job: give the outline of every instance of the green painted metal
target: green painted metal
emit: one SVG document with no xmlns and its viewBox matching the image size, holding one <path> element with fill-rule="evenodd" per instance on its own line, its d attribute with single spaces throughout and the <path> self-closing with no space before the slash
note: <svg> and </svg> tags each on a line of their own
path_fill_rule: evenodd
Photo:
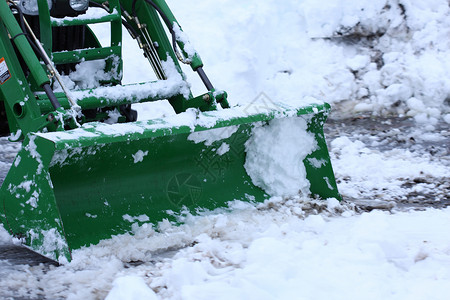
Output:
<svg viewBox="0 0 450 300">
<path fill-rule="evenodd" d="M 98 49 L 86 49 L 70 51 L 58 52 L 53 52 L 53 60 L 55 64 L 76 63 L 87 60 L 91 60 L 104 59 L 112 55 L 121 56 L 121 47 L 117 46 L 111 47 L 106 47 Z"/>
<path fill-rule="evenodd" d="M 72 250 L 97 243 L 114 235 L 129 232 L 133 223 L 149 222 L 154 224 L 164 219 L 175 221 L 174 215 L 185 209 L 194 212 L 199 209 L 213 209 L 226 206 L 231 200 L 262 201 L 268 197 L 263 190 L 253 184 L 244 167 L 246 141 L 251 137 L 253 126 L 268 126 L 273 118 L 294 117 L 305 118 L 308 123 L 308 131 L 314 134 L 319 147 L 303 161 L 311 185 L 310 191 L 313 196 L 340 199 L 323 133 L 323 125 L 330 109 L 328 104 L 316 104 L 298 108 L 285 107 L 263 113 L 249 113 L 241 108 L 217 110 L 217 102 L 226 107 L 226 93 L 219 94 L 212 89 L 199 96 L 187 95 L 180 90 L 140 98 L 129 96 L 117 100 L 95 95 L 95 90 L 76 92 L 84 95 L 77 103 L 83 110 L 97 111 L 96 116 L 90 119 L 82 117 L 76 121 L 84 125 L 79 129 L 69 111 L 70 106 L 66 94 L 56 93 L 61 108 L 56 112 L 47 97 L 38 87 L 49 81 L 46 72 L 23 35 L 6 3 L 0 0 L 0 58 L 4 57 L 12 76 L 0 86 L 0 101 L 5 101 L 11 131 L 23 131 L 23 145 L 0 189 L 0 220 L 11 234 L 24 239 L 24 243 L 32 249 L 51 258 L 70 261 Z M 44 47 L 56 64 L 103 58 L 109 59 L 112 53 L 120 59 L 122 31 L 120 22 L 121 10 L 133 15 L 132 1 L 122 1 L 122 8 L 117 0 L 109 1 L 110 10 L 108 15 L 94 19 L 54 21 L 46 13 L 46 0 L 39 0 L 41 35 L 50 35 L 43 39 Z M 61 52 L 52 52 L 52 27 L 107 22 L 111 23 L 111 46 L 102 48 L 90 29 L 87 36 L 90 49 Z M 168 99 L 178 116 L 171 120 L 156 120 L 111 125 L 90 121 L 101 120 L 108 114 L 102 109 L 140 102 L 163 100 Z M 142 0 L 136 1 L 136 16 L 140 21 L 129 20 L 131 26 L 137 31 L 141 25 L 145 25 L 162 61 L 172 60 L 181 77 L 185 78 L 159 16 L 155 9 Z M 214 130 L 232 133 L 208 146 L 203 143 L 196 143 L 189 138 L 192 132 Z M 27 78 L 22 68 L 7 32 L 19 34 L 14 43 L 28 68 L 33 70 Z M 178 23 L 165 2 L 161 0 L 153 0 L 170 20 L 168 26 Z M 204 65 L 197 53 L 191 59 L 191 66 L 194 71 Z M 223 155 L 217 155 L 217 149 L 226 142 L 231 149 Z M 190 108 L 197 108 L 197 118 L 192 119 L 192 112 L 185 112 Z M 176 42 L 185 56 L 184 45 L 180 40 Z M 120 84 L 119 76 L 111 79 L 110 83 Z M 119 62 L 117 76 L 122 68 Z"/>
<path fill-rule="evenodd" d="M 31 73 L 39 86 L 49 82 L 49 80 L 27 40 L 24 35 L 14 16 L 11 12 L 6 2 L 1 0 L 0 7 L 0 17 L 4 27 L 6 28 L 8 32 L 11 37 L 15 37 L 14 42 L 20 54 L 29 68 Z M 9 44 L 9 37 L 2 37 L 2 43 L 4 47 Z"/>
<path fill-rule="evenodd" d="M 16 136 L 23 136 L 30 132 L 35 132 L 42 129 L 48 125 L 47 115 L 42 115 L 37 103 L 33 100 L 34 96 L 28 82 L 34 82 L 40 86 L 50 81 L 26 39 L 21 30 L 9 8 L 5 1 L 0 1 L 0 58 L 3 58 L 6 65 L 11 75 L 10 79 L 0 85 L 0 101 L 4 102 L 11 132 Z M 21 67 L 15 51 L 12 44 L 16 46 L 22 58 L 29 67 L 30 75 L 26 77 Z M 10 40 L 10 36 L 12 37 L 16 36 L 13 43 Z"/>
<path fill-rule="evenodd" d="M 231 200 L 262 201 L 268 198 L 264 191 L 254 185 L 245 170 L 245 143 L 250 136 L 254 122 L 267 122 L 274 118 L 294 115 L 288 111 L 282 113 L 256 114 L 225 119 L 215 118 L 216 125 L 210 128 L 197 125 L 194 131 L 215 130 L 231 131 L 230 126 L 238 126 L 237 131 L 227 138 L 215 141 L 211 146 L 189 140 L 192 129 L 188 126 L 172 126 L 163 120 L 134 123 L 130 129 L 128 124 L 109 125 L 94 123 L 88 128 L 59 133 L 33 134 L 27 138 L 8 175 L 0 192 L 4 207 L 6 228 L 16 236 L 21 236 L 32 249 L 55 259 L 64 257 L 70 260 L 70 251 L 87 245 L 94 244 L 113 235 L 130 232 L 132 224 L 147 222 L 155 223 L 164 219 L 175 220 L 167 210 L 177 213 L 186 208 L 193 212 L 197 209 L 212 209 L 225 206 Z M 309 130 L 319 138 L 319 148 L 304 161 L 313 194 L 323 197 L 340 197 L 336 187 L 326 145 L 323 139 L 322 124 L 330 107 L 326 105 L 299 109 L 296 114 L 310 118 L 313 108 L 318 111 L 309 122 Z M 230 151 L 222 156 L 216 154 L 216 149 L 224 142 L 230 145 Z M 311 158 L 327 161 L 318 169 L 309 162 Z M 202 113 L 205 117 L 212 113 Z M 115 133 L 111 126 L 115 126 Z"/>
<path fill-rule="evenodd" d="M 47 1 L 37 1 L 39 14 L 40 40 L 43 47 L 46 53 L 49 57 L 51 57 L 52 51 L 52 33 L 50 25 L 49 27 L 50 13 Z"/>
<path fill-rule="evenodd" d="M 159 94 L 154 97 L 150 97 L 138 98 L 134 96 L 131 96 L 127 98 L 115 99 L 100 97 L 93 95 L 94 88 L 88 91 L 88 96 L 77 101 L 77 104 L 83 109 L 91 109 L 121 105 L 157 101 L 165 98 L 164 94 Z M 191 99 L 187 102 L 185 102 L 184 109 L 191 108 L 197 108 L 203 111 L 207 111 L 216 109 L 216 106 L 211 102 L 213 97 L 210 93 L 206 93 Z M 39 94 L 37 102 L 42 113 L 47 113 L 53 111 L 53 108 L 47 96 L 43 94 Z M 67 109 L 71 107 L 65 93 L 55 93 L 62 106 Z M 144 83 L 140 84 L 125 85 L 127 86 L 134 87 L 142 85 L 150 84 L 152 83 Z"/>
<path fill-rule="evenodd" d="M 181 27 L 177 20 L 164 0 L 154 0 L 154 1 L 160 8 L 168 18 L 171 24 L 172 25 L 176 24 L 180 29 L 181 31 Z M 199 67 L 203 67 L 203 63 L 198 53 L 194 53 L 196 54 L 191 58 L 191 64 L 190 62 L 191 68 L 196 71 Z M 177 40 L 177 44 L 179 45 L 182 50 L 184 56 L 188 58 L 188 54 L 184 50 L 185 45 L 182 40 Z"/>
<path fill-rule="evenodd" d="M 71 26 L 93 24 L 103 23 L 115 21 L 120 21 L 121 17 L 120 11 L 114 10 L 114 8 L 113 7 L 113 12 L 107 15 L 96 18 L 70 19 L 55 20 L 55 19 L 51 20 L 51 26 L 53 27 L 68 26 Z"/>
</svg>

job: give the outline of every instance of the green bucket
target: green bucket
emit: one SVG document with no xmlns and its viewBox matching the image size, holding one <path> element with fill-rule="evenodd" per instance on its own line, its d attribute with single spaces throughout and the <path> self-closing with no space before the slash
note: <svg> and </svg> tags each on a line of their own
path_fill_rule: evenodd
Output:
<svg viewBox="0 0 450 300">
<path fill-rule="evenodd" d="M 59 261 L 71 260 L 71 251 L 109 238 L 114 235 L 130 232 L 133 224 L 154 223 L 167 219 L 175 221 L 173 215 L 187 209 L 194 213 L 197 209 L 213 209 L 226 206 L 229 201 L 236 200 L 261 202 L 270 197 L 266 192 L 253 183 L 244 166 L 246 158 L 246 144 L 255 126 L 267 126 L 274 118 L 297 117 L 307 119 L 308 129 L 315 137 L 318 147 L 303 160 L 310 185 L 310 193 L 314 196 L 340 199 L 323 133 L 323 126 L 329 110 L 328 104 L 250 114 L 241 109 L 230 109 L 202 113 L 191 111 L 174 116 L 169 119 L 110 125 L 99 123 L 90 123 L 81 128 L 69 131 L 48 133 L 34 133 L 27 136 L 1 188 L 0 197 L 3 211 L 0 215 L 5 227 L 11 234 L 24 240 L 24 244 L 40 254 Z M 192 132 L 203 132 L 214 130 L 216 139 L 209 142 L 199 142 L 192 138 Z M 226 151 L 219 150 L 225 144 Z"/>
</svg>

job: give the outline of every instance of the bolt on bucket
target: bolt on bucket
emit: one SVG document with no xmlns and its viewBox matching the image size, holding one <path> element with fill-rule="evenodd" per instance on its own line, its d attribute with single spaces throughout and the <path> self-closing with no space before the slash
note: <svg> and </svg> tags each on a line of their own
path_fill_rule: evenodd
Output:
<svg viewBox="0 0 450 300">
<path fill-rule="evenodd" d="M 24 243 L 36 252 L 56 260 L 70 260 L 72 250 L 98 243 L 102 239 L 131 231 L 132 224 L 156 223 L 164 219 L 175 220 L 173 215 L 183 210 L 212 209 L 226 206 L 229 201 L 238 200 L 259 202 L 269 198 L 267 191 L 251 177 L 246 169 L 246 147 L 254 129 L 271 125 L 271 120 L 283 118 L 304 118 L 308 131 L 315 141 L 315 147 L 298 165 L 304 165 L 308 182 L 308 193 L 324 198 L 340 198 L 336 185 L 322 128 L 329 110 L 329 104 L 309 106 L 305 108 L 251 114 L 237 109 L 198 113 L 191 110 L 168 119 L 109 125 L 101 123 L 90 123 L 80 128 L 65 132 L 33 133 L 27 136 L 1 188 L 2 221 L 11 234 L 24 239 Z"/>
</svg>

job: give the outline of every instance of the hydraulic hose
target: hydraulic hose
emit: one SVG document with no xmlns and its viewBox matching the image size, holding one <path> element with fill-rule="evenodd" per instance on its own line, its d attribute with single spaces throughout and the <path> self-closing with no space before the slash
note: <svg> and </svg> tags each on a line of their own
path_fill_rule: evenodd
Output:
<svg viewBox="0 0 450 300">
<path fill-rule="evenodd" d="M 136 32 L 136 30 L 125 20 L 127 19 L 122 18 L 122 24 L 130 33 L 130 35 L 134 38 L 135 38 L 140 35 Z M 107 11 L 108 11 L 108 8 L 105 6 L 101 4 L 97 3 L 93 1 L 89 1 L 89 6 L 92 7 L 96 7 L 101 8 Z M 124 16 L 125 12 L 122 7 L 121 5 L 120 8 L 122 12 L 122 16 Z"/>
<path fill-rule="evenodd" d="M 61 107 L 61 105 L 58 100 L 54 93 L 49 84 L 45 84 L 42 86 L 45 92 L 48 97 L 48 98 L 52 105 L 55 110 Z"/>
<path fill-rule="evenodd" d="M 172 36 L 172 46 L 174 50 L 175 53 L 177 53 L 177 40 L 175 32 L 173 28 L 174 25 L 171 23 L 168 17 L 164 12 L 162 9 L 151 0 L 143 0 L 146 2 L 154 8 L 159 14 L 163 20 Z M 214 90 L 214 88 L 212 84 L 201 66 L 193 70 L 196 71 L 201 79 L 205 86 L 209 91 Z M 137 0 L 133 0 L 132 7 L 132 13 L 135 18 L 136 16 L 136 6 Z"/>
</svg>

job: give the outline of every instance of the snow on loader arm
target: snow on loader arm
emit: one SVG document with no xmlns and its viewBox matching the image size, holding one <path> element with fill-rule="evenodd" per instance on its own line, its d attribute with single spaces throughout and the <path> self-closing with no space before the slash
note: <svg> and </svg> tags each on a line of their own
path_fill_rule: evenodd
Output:
<svg viewBox="0 0 450 300">
<path fill-rule="evenodd" d="M 109 1 L 29 0 L 10 1 L 0 0 L 0 111 L 7 116 L 8 132 L 2 131 L 13 141 L 22 142 L 22 146 L 2 184 L 0 195 L 0 219 L 6 229 L 34 251 L 61 262 L 70 261 L 72 250 L 91 245 L 115 235 L 130 232 L 134 223 L 156 223 L 164 219 L 174 220 L 173 215 L 183 210 L 212 209 L 225 206 L 231 200 L 262 201 L 272 195 L 283 195 L 284 191 L 309 194 L 323 198 L 340 199 L 322 129 L 329 110 L 329 104 L 323 103 L 292 107 L 278 105 L 265 109 L 252 109 L 248 107 L 229 107 L 226 92 L 215 90 L 204 71 L 199 55 L 193 50 L 164 0 Z M 121 85 L 122 63 L 122 25 L 135 38 L 156 75 L 157 81 L 127 85 Z M 78 63 L 91 60 L 104 61 L 104 73 L 109 75 L 98 87 L 85 90 L 70 90 L 58 74 L 70 74 Z M 164 119 L 138 121 L 130 104 L 168 99 L 176 114 Z M 189 64 L 206 86 L 206 92 L 196 97 L 192 95 L 178 61 Z M 88 24 L 110 22 L 111 44 L 102 47 Z M 296 147 L 283 147 L 282 140 L 295 140 Z M 282 120 L 289 120 L 284 129 Z"/>
</svg>

